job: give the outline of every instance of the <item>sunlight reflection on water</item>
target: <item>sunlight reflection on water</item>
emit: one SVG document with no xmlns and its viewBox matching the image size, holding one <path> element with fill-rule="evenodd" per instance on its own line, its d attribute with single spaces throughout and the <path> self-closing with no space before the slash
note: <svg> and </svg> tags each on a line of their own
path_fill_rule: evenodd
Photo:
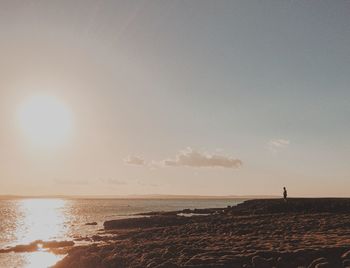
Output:
<svg viewBox="0 0 350 268">
<path fill-rule="evenodd" d="M 16 233 L 17 241 L 22 244 L 29 243 L 36 240 L 44 240 L 44 241 L 63 238 L 68 231 L 66 225 L 68 214 L 64 212 L 67 205 L 67 201 L 60 199 L 28 199 L 24 200 L 20 200 L 18 204 L 18 213 L 19 213 Z"/>
<path fill-rule="evenodd" d="M 28 244 L 36 240 L 50 241 L 53 240 L 64 240 L 67 236 L 68 230 L 67 223 L 70 219 L 70 217 L 68 201 L 61 199 L 23 199 L 15 201 L 16 216 L 13 223 L 13 236 L 11 245 Z M 48 267 L 53 265 L 63 257 L 62 255 L 56 255 L 45 250 L 38 250 L 37 252 L 25 253 L 20 253 L 10 254 L 6 256 L 0 256 L 0 265 L 2 268 L 2 261 L 8 265 L 5 267 L 17 267 L 34 268 Z"/>
<path fill-rule="evenodd" d="M 52 266 L 58 262 L 62 257 L 62 256 L 57 255 L 47 252 L 35 252 L 27 254 L 26 253 L 25 260 L 25 267 L 28 268 L 46 268 Z"/>
</svg>

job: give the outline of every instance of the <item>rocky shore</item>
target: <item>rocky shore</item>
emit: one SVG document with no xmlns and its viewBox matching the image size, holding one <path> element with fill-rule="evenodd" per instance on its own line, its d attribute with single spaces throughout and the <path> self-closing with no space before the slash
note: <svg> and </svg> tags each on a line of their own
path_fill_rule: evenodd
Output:
<svg viewBox="0 0 350 268">
<path fill-rule="evenodd" d="M 305 199 L 295 198 L 285 202 L 280 199 L 249 200 L 237 206 L 220 209 L 190 210 L 168 212 L 164 213 L 160 212 L 147 213 L 146 217 L 110 221 L 104 222 L 104 231 L 94 237 L 94 242 L 90 245 L 72 247 L 65 258 L 56 264 L 55 268 L 72 268 L 151 267 L 280 267 L 350 267 L 350 199 L 320 198 Z"/>
</svg>

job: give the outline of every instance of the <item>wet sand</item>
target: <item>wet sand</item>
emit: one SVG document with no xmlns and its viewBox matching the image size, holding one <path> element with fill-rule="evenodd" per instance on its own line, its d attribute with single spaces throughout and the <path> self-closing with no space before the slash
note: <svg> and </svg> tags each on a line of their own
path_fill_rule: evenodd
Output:
<svg viewBox="0 0 350 268">
<path fill-rule="evenodd" d="M 92 267 L 215 267 L 350 267 L 350 199 L 320 198 L 312 198 L 308 199 L 294 198 L 285 202 L 280 199 L 249 200 L 235 207 L 230 207 L 223 209 L 207 209 L 147 213 L 147 217 L 104 222 L 104 230 L 92 237 L 94 242 L 86 246 L 77 246 L 70 249 L 67 256 L 55 266 L 55 268 Z M 183 215 L 197 215 L 192 217 L 178 216 L 179 212 Z"/>
</svg>

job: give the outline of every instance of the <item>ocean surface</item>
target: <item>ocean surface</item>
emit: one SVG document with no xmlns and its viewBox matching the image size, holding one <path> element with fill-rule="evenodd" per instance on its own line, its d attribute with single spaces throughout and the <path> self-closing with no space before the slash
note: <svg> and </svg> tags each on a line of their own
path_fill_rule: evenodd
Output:
<svg viewBox="0 0 350 268">
<path fill-rule="evenodd" d="M 195 199 L 191 200 L 167 199 L 74 199 L 41 199 L 6 199 L 0 200 L 0 249 L 18 245 L 28 244 L 36 240 L 50 241 L 54 240 L 61 241 L 71 240 L 75 241 L 82 237 L 91 236 L 103 227 L 103 222 L 107 220 L 133 217 L 134 214 L 153 211 L 166 211 L 179 210 L 188 208 L 192 209 L 197 208 L 223 208 L 229 205 L 236 205 L 244 200 L 238 199 L 222 199 L 218 200 L 212 199 Z M 44 250 L 40 250 L 32 253 L 0 253 L 0 267 L 36 268 L 49 267 L 65 256 L 53 254 Z M 97 225 L 85 225 L 91 222 L 97 222 Z"/>
</svg>

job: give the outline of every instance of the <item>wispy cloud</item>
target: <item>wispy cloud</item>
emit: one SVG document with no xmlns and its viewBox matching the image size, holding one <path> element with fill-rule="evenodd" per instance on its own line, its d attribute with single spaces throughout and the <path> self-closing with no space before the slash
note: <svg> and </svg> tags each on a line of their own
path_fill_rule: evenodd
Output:
<svg viewBox="0 0 350 268">
<path fill-rule="evenodd" d="M 167 159 L 162 161 L 163 166 L 182 167 L 180 166 L 189 167 L 199 167 L 197 168 L 206 167 L 211 167 L 234 168 L 239 168 L 242 164 L 242 160 L 238 159 L 228 156 L 215 154 L 211 154 L 197 151 L 189 147 L 184 150 L 179 152 L 174 159 Z"/>
<path fill-rule="evenodd" d="M 130 156 L 128 157 L 123 161 L 127 164 L 132 165 L 144 165 L 146 164 L 144 159 L 138 156 Z"/>
<path fill-rule="evenodd" d="M 60 178 L 56 178 L 52 180 L 54 181 L 54 183 L 58 184 L 75 185 L 85 185 L 89 184 L 89 181 L 86 179 L 70 179 Z"/>
<path fill-rule="evenodd" d="M 290 146 L 290 141 L 286 139 L 273 139 L 275 140 L 270 140 L 267 145 L 268 149 L 274 152 L 277 152 L 279 150 L 284 149 Z"/>
<path fill-rule="evenodd" d="M 126 183 L 125 181 L 117 180 L 119 179 L 109 178 L 100 178 L 99 180 L 103 183 L 107 184 L 120 185 L 125 185 Z"/>
</svg>

